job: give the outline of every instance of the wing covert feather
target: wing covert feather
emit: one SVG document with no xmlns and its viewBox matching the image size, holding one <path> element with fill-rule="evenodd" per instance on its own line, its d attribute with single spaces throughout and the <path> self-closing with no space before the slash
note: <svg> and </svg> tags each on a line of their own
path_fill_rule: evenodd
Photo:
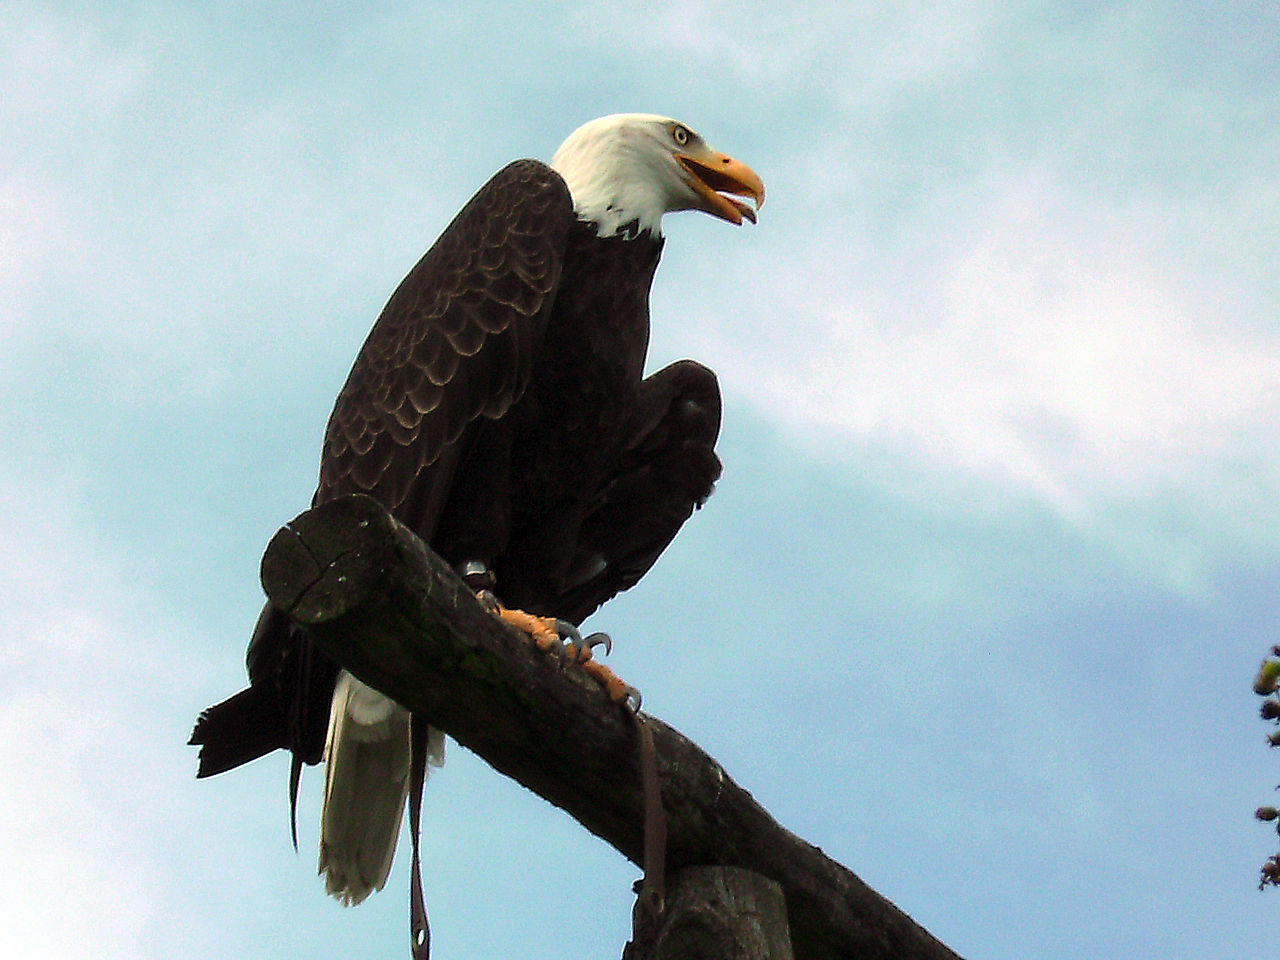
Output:
<svg viewBox="0 0 1280 960">
<path fill-rule="evenodd" d="M 442 457 L 477 417 L 501 417 L 524 392 L 560 279 L 566 235 L 574 216 L 568 191 L 560 177 L 542 163 L 526 160 L 508 165 L 475 195 L 396 289 L 371 331 L 338 398 L 327 428 L 316 503 L 354 492 L 370 493 L 401 518 L 412 516 L 419 527 L 436 523 L 414 504 L 440 503 L 458 457 Z"/>
</svg>

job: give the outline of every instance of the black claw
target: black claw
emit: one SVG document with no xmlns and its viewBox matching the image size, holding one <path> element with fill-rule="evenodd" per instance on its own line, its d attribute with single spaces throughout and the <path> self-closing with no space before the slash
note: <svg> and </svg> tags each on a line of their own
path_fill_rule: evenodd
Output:
<svg viewBox="0 0 1280 960">
<path fill-rule="evenodd" d="M 603 645 L 605 649 L 605 655 L 610 654 L 612 642 L 611 638 L 607 633 L 601 632 L 597 632 L 588 636 L 582 641 L 583 645 L 590 649 Z"/>
<path fill-rule="evenodd" d="M 560 619 L 555 619 L 555 629 L 562 639 L 566 640 L 576 647 L 583 643 L 583 638 L 577 627 L 568 621 Z"/>
<path fill-rule="evenodd" d="M 583 637 L 577 627 L 566 620 L 556 619 L 554 627 L 561 639 L 570 650 L 575 660 L 582 660 L 585 645 Z"/>
<path fill-rule="evenodd" d="M 584 637 L 576 626 L 564 620 L 556 619 L 555 628 L 567 645 L 572 648 L 575 658 L 580 661 L 587 658 L 596 646 L 604 646 L 606 656 L 611 652 L 612 642 L 611 637 L 605 632 L 596 632 Z"/>
<path fill-rule="evenodd" d="M 622 703 L 631 708 L 633 713 L 639 714 L 642 706 L 642 695 L 635 687 L 628 685 L 626 688 L 626 696 Z"/>
<path fill-rule="evenodd" d="M 501 606 L 497 598 L 492 591 L 485 589 L 481 589 L 476 592 L 476 597 L 478 601 L 485 610 L 491 614 L 496 615 L 500 612 Z"/>
</svg>

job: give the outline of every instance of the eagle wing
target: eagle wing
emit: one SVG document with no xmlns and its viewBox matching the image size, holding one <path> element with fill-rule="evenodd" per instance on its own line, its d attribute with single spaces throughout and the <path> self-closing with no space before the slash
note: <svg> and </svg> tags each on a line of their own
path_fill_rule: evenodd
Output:
<svg viewBox="0 0 1280 960">
<path fill-rule="evenodd" d="M 502 416 L 520 397 L 527 386 L 561 277 L 567 232 L 575 219 L 569 192 L 560 176 L 539 161 L 525 160 L 509 164 L 478 191 L 396 289 L 370 333 L 337 400 L 327 428 L 315 503 L 358 492 L 370 494 L 426 540 L 431 538 L 474 423 Z M 287 618 L 267 604 L 246 653 L 251 688 L 203 713 L 191 741 L 202 745 L 201 776 L 219 772 L 283 746 L 295 753 L 291 792 L 296 795 L 299 765 L 321 760 L 337 670 Z"/>
<path fill-rule="evenodd" d="M 691 360 L 681 360 L 651 375 L 641 385 L 635 424 L 609 478 L 590 503 L 577 537 L 574 567 L 588 574 L 575 576 L 556 599 L 556 614 L 577 624 L 613 596 L 633 586 L 647 573 L 695 509 L 709 497 L 722 468 L 714 449 L 720 426 L 721 400 L 715 373 Z"/>
<path fill-rule="evenodd" d="M 560 176 L 542 163 L 526 159 L 505 167 L 469 202 L 397 288 L 368 337 L 337 400 L 327 428 L 316 503 L 355 492 L 369 493 L 422 537 L 430 541 L 470 425 L 480 418 L 500 418 L 525 391 L 560 279 L 567 231 L 574 218 L 571 198 Z"/>
</svg>

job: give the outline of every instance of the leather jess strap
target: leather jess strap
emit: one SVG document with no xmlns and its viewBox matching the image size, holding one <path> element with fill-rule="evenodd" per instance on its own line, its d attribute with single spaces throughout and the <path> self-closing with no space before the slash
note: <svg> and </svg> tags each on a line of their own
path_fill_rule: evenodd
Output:
<svg viewBox="0 0 1280 960">
<path fill-rule="evenodd" d="M 420 863 L 420 835 L 421 805 L 426 773 L 429 728 L 425 721 L 413 715 L 411 722 L 410 820 L 412 847 L 412 870 L 410 892 L 411 953 L 413 960 L 429 960 L 430 950 L 430 931 L 423 890 Z"/>
<path fill-rule="evenodd" d="M 639 712 L 627 709 L 638 737 L 644 813 L 643 866 L 644 873 L 633 917 L 633 941 L 639 942 L 648 938 L 657 927 L 665 907 L 665 860 L 667 829 L 665 813 L 662 803 L 656 749 L 651 729 Z M 430 960 L 430 930 L 423 891 L 420 862 L 420 836 L 421 806 L 427 763 L 428 725 L 415 716 L 411 722 L 410 820 L 412 847 L 412 867 L 410 901 L 411 954 L 414 960 Z"/>
</svg>

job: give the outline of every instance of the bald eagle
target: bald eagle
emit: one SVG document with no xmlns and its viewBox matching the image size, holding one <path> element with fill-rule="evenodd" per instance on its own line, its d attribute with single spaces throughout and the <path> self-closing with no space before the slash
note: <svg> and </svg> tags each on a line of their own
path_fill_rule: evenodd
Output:
<svg viewBox="0 0 1280 960">
<path fill-rule="evenodd" d="M 714 449 L 721 415 L 715 374 L 689 359 L 643 377 L 649 333 L 649 291 L 663 245 L 660 220 L 668 212 L 695 209 L 739 225 L 764 201 L 764 183 L 748 166 L 712 149 L 684 123 L 650 114 L 624 114 L 592 120 L 567 137 L 549 166 L 534 160 L 513 161 L 481 188 L 395 290 L 364 344 L 334 407 L 326 432 L 315 505 L 353 493 L 371 494 L 446 560 L 512 607 L 577 624 L 608 599 L 638 582 L 711 490 L 722 468 Z M 295 805 L 301 765 L 327 761 L 320 862 L 329 893 L 352 905 L 386 883 L 410 786 L 411 721 L 423 722 L 340 669 L 316 650 L 310 638 L 267 603 L 246 653 L 250 687 L 201 714 L 190 742 L 200 746 L 198 777 L 220 773 L 282 747 L 292 751 L 291 804 Z M 433 730 L 423 748 L 439 763 L 443 742 Z"/>
</svg>

